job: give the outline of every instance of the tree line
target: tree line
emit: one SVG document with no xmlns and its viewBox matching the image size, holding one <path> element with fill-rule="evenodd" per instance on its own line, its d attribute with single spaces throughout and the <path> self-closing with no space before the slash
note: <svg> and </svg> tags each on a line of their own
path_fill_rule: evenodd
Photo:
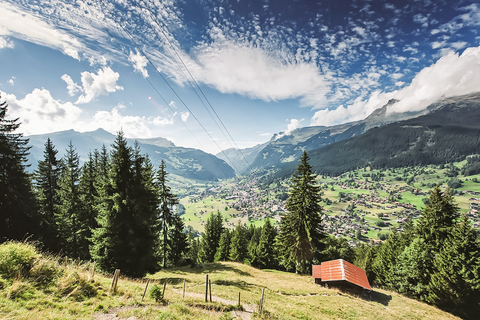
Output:
<svg viewBox="0 0 480 320">
<path fill-rule="evenodd" d="M 20 126 L 19 119 L 7 120 L 6 115 L 8 106 L 4 101 L 0 106 L 0 203 L 1 212 L 0 241 L 29 239 L 41 242 L 45 250 L 75 259 L 94 260 L 100 269 L 109 272 L 117 268 L 121 269 L 123 274 L 138 277 L 167 266 L 176 265 L 187 249 L 187 238 L 183 221 L 176 212 L 177 198 L 168 185 L 166 166 L 163 160 L 157 169 L 153 167 L 147 155 L 143 155 L 138 145 L 129 146 L 122 132 L 118 133 L 109 153 L 104 145 L 101 151 L 95 150 L 88 155 L 88 159 L 81 167 L 79 156 L 71 142 L 63 158 L 56 157 L 58 152 L 50 139 L 46 140 L 43 160 L 39 161 L 37 168 L 32 175 L 26 172 L 26 158 L 28 154 L 28 139 L 14 132 Z"/>
</svg>

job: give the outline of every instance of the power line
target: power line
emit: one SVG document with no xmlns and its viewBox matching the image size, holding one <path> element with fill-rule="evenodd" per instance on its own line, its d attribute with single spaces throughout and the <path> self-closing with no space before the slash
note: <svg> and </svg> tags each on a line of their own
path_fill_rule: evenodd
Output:
<svg viewBox="0 0 480 320">
<path fill-rule="evenodd" d="M 238 159 L 239 157 L 249 169 L 252 170 L 252 168 L 248 162 L 228 130 L 224 123 L 219 116 L 212 104 L 203 91 L 178 52 L 161 26 L 168 30 L 168 27 L 164 23 L 159 21 L 156 16 L 154 12 L 146 5 L 146 0 L 139 0 L 143 2 L 143 6 L 137 1 L 135 0 L 136 4 L 140 6 L 140 7 L 149 11 L 154 21 L 157 25 L 162 33 L 164 38 L 168 43 L 173 50 L 176 55 L 171 54 L 171 55 L 177 63 L 178 65 L 182 64 L 183 68 L 185 69 L 195 85 L 195 87 L 182 70 L 181 71 L 187 79 L 188 82 L 193 89 L 215 123 L 222 133 L 226 139 L 230 143 L 228 136 L 234 145 L 233 149 L 237 155 Z M 207 102 L 211 109 L 222 126 L 223 130 L 219 126 L 215 118 L 212 114 L 207 106 L 205 105 L 204 100 Z M 197 89 L 203 95 L 203 99 L 198 95 Z M 175 56 L 176 56 L 180 62 L 179 64 L 175 57 Z M 221 152 L 231 161 L 226 155 L 223 151 Z M 157 36 L 158 36 L 158 32 L 154 31 Z M 227 133 L 228 137 L 224 134 Z"/>
<path fill-rule="evenodd" d="M 119 25 L 124 32 L 130 39 L 137 49 L 147 60 L 152 66 L 155 70 L 174 93 L 177 97 L 182 103 L 185 107 L 192 115 L 198 123 L 207 134 L 214 143 L 219 147 L 213 138 L 195 115 L 181 98 L 171 85 L 168 82 L 151 60 L 140 47 L 130 34 L 112 15 L 114 22 Z M 200 145 L 202 145 L 200 141 L 196 137 L 193 133 L 180 118 L 176 114 L 175 110 L 172 109 L 170 105 L 153 84 L 149 79 L 145 78 L 161 98 L 168 106 L 170 109 L 183 124 L 188 130 Z M 229 177 L 226 173 L 211 154 L 207 153 L 209 154 L 213 161 L 225 175 L 225 177 Z M 113 38 L 115 38 L 108 29 L 104 24 L 104 27 L 108 34 Z M 103 0 L 100 0 L 101 4 L 104 6 L 106 11 L 110 11 L 107 7 L 103 2 Z M 128 56 L 128 54 L 121 48 L 122 52 Z M 231 160 L 227 156 L 227 159 Z M 238 169 L 235 167 L 236 171 Z"/>
</svg>

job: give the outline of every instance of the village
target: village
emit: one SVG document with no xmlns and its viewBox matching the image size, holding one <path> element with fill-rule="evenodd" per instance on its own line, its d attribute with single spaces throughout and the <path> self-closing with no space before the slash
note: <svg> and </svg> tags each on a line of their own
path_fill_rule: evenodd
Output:
<svg viewBox="0 0 480 320">
<path fill-rule="evenodd" d="M 388 176 L 374 180 L 362 178 L 360 174 L 349 173 L 338 177 L 317 177 L 321 193 L 325 232 L 336 237 L 346 237 L 351 246 L 356 246 L 358 242 L 372 241 L 377 242 L 385 240 L 394 229 L 401 232 L 404 224 L 408 219 L 417 220 L 420 216 L 431 188 L 421 187 L 392 179 Z M 210 213 L 219 211 L 224 218 L 224 226 L 233 229 L 237 223 L 260 225 L 268 218 L 278 228 L 281 217 L 286 213 L 285 205 L 289 189 L 289 180 L 274 180 L 266 183 L 257 178 L 240 177 L 229 181 L 216 184 L 194 194 L 184 197 L 181 202 L 186 208 L 183 218 L 186 223 L 201 233 L 204 225 Z M 476 229 L 480 229 L 480 183 L 470 183 L 471 189 L 454 190 L 456 200 L 461 214 L 467 214 Z"/>
</svg>

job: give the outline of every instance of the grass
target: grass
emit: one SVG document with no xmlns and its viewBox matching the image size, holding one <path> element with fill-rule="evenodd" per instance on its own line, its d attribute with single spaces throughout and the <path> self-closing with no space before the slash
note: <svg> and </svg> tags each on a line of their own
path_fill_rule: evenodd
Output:
<svg viewBox="0 0 480 320">
<path fill-rule="evenodd" d="M 188 267 L 166 269 L 149 276 L 161 288 L 167 278 L 167 287 L 162 301 L 158 302 L 147 294 L 142 301 L 145 284 L 144 280 L 120 278 L 116 292 L 110 292 L 111 276 L 97 273 L 94 280 L 89 279 L 91 265 L 87 263 L 79 263 L 41 254 L 30 245 L 12 243 L 0 244 L 0 252 L 4 249 L 16 249 L 27 246 L 31 252 L 23 255 L 28 259 L 33 251 L 35 257 L 30 267 L 26 267 L 22 275 L 1 271 L 0 274 L 6 285 L 0 289 L 0 319 L 102 319 L 104 312 L 124 320 L 131 317 L 144 320 L 163 319 L 236 319 L 236 314 L 245 307 L 244 314 L 254 319 L 455 319 L 455 317 L 436 308 L 407 298 L 393 292 L 375 289 L 368 300 L 356 295 L 336 289 L 327 289 L 313 283 L 310 275 L 298 275 L 275 270 L 261 270 L 238 263 L 228 262 L 205 264 L 194 268 Z M 204 301 L 206 273 L 212 283 L 213 303 Z M 263 288 L 265 288 L 264 311 L 262 315 L 255 313 Z M 239 291 L 241 295 L 241 307 L 236 306 Z M 4 260 L 0 260 L 0 271 L 5 264 L 12 265 Z M 186 297 L 182 295 L 184 279 L 186 284 Z"/>
</svg>

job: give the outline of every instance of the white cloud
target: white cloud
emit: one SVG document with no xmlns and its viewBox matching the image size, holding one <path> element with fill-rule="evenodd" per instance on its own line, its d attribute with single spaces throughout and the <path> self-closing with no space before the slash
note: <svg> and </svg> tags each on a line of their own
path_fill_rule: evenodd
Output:
<svg viewBox="0 0 480 320">
<path fill-rule="evenodd" d="M 69 75 L 65 74 L 61 76 L 61 79 L 66 82 L 67 86 L 68 94 L 71 96 L 75 96 L 78 92 L 82 90 L 82 87 L 75 83 Z"/>
<path fill-rule="evenodd" d="M 287 135 L 294 131 L 295 129 L 299 128 L 301 123 L 304 120 L 302 119 L 291 119 L 289 124 L 287 126 L 287 130 L 285 131 L 285 135 Z"/>
<path fill-rule="evenodd" d="M 172 125 L 174 122 L 173 118 L 159 117 L 155 117 L 152 122 L 155 126 L 159 126 Z"/>
<path fill-rule="evenodd" d="M 430 66 L 425 68 L 418 73 L 409 85 L 401 89 L 390 92 L 383 92 L 377 91 L 370 95 L 368 100 L 357 99 L 354 103 L 345 107 L 344 105 L 332 110 L 328 109 L 317 111 L 311 120 L 311 125 L 330 125 L 363 119 L 375 110 L 382 107 L 392 98 L 399 100 L 399 102 L 391 106 L 388 112 L 399 112 L 420 111 L 425 109 L 431 104 L 444 97 L 448 97 L 467 94 L 479 91 L 478 84 L 480 81 L 480 47 L 472 47 L 465 50 L 461 55 L 452 51 L 442 57 Z M 397 86 L 403 85 L 403 82 L 396 82 Z"/>
<path fill-rule="evenodd" d="M 186 122 L 188 119 L 190 115 L 190 113 L 188 112 L 181 112 L 181 118 L 183 122 Z"/>
<path fill-rule="evenodd" d="M 91 101 L 101 95 L 106 95 L 109 93 L 115 92 L 118 90 L 123 90 L 123 87 L 116 84 L 119 78 L 119 73 L 115 72 L 109 67 L 104 67 L 99 70 L 97 74 L 91 73 L 86 71 L 81 73 L 82 91 L 85 93 L 79 97 L 76 103 L 87 103 Z"/>
<path fill-rule="evenodd" d="M 11 49 L 14 48 L 14 43 L 8 39 L 5 38 L 0 36 L 0 49 L 9 48 Z M 0 35 L 1 33 L 1 25 L 0 27 Z"/>
<path fill-rule="evenodd" d="M 14 85 L 14 81 L 16 78 L 17 77 L 13 76 L 6 82 L 9 84 L 13 86 Z"/>
<path fill-rule="evenodd" d="M 20 100 L 14 94 L 6 94 L 5 98 L 9 106 L 9 110 L 12 117 L 19 117 L 21 122 L 20 131 L 27 135 L 36 134 L 40 134 L 70 129 L 78 120 L 82 112 L 80 109 L 70 102 L 62 102 L 54 99 L 49 91 L 45 89 L 35 89 L 30 93 Z"/>
<path fill-rule="evenodd" d="M 196 79 L 213 87 L 223 93 L 235 93 L 267 101 L 295 98 L 300 98 L 304 105 L 312 106 L 320 102 L 326 91 L 326 82 L 315 63 L 298 62 L 293 58 L 288 59 L 284 57 L 274 56 L 269 52 L 260 48 L 229 42 L 224 43 L 203 48 L 196 53 L 198 64 L 193 70 Z"/>
<path fill-rule="evenodd" d="M 131 51 L 130 52 L 128 60 L 133 64 L 134 70 L 142 74 L 144 78 L 145 78 L 149 77 L 148 72 L 146 68 L 148 61 L 146 57 L 136 50 L 136 54 Z"/>
<path fill-rule="evenodd" d="M 2 16 L 0 20 L 0 36 L 13 36 L 27 41 L 61 50 L 65 54 L 75 59 L 79 60 L 79 48 L 81 48 L 81 43 L 75 38 L 62 31 L 56 29 L 48 23 L 25 11 L 22 11 L 14 5 L 0 1 L 0 12 L 2 12 Z M 5 41 L 0 41 L 0 49 L 3 42 Z"/>
</svg>

